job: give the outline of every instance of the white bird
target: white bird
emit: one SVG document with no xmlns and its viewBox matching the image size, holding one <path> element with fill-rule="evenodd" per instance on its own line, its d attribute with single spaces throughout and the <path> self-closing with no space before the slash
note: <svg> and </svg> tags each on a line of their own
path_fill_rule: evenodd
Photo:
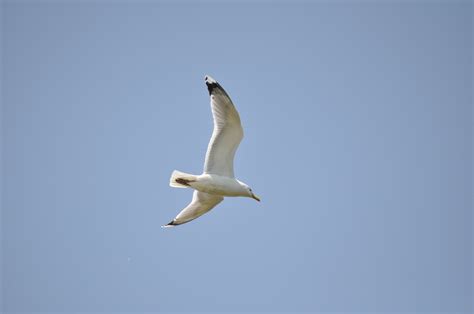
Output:
<svg viewBox="0 0 474 314">
<path fill-rule="evenodd" d="M 205 80 L 210 96 L 214 125 L 213 131 L 206 154 L 203 174 L 199 175 L 194 175 L 174 170 L 170 179 L 170 186 L 180 188 L 191 188 L 195 189 L 191 203 L 185 208 L 169 223 L 161 227 L 171 227 L 186 223 L 199 217 L 209 211 L 222 201 L 226 197 L 234 197 L 238 196 L 249 197 L 259 201 L 261 200 L 253 193 L 251 188 L 246 184 L 234 178 L 233 162 L 235 153 L 243 137 L 243 130 L 241 124 L 239 115 L 232 102 L 229 96 L 219 83 L 211 77 L 207 75 Z"/>
</svg>

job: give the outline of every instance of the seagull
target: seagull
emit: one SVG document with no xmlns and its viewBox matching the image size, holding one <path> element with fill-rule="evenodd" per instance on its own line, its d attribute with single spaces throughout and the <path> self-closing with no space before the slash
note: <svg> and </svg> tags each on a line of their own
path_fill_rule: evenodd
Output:
<svg viewBox="0 0 474 314">
<path fill-rule="evenodd" d="M 214 124 L 213 132 L 207 149 L 204 166 L 203 174 L 199 175 L 190 174 L 174 170 L 170 179 L 170 186 L 177 188 L 191 188 L 195 190 L 191 201 L 171 222 L 161 227 L 165 228 L 177 226 L 191 221 L 210 211 L 226 197 L 248 197 L 260 201 L 260 198 L 254 194 L 251 188 L 246 184 L 236 179 L 234 175 L 233 162 L 235 153 L 243 137 L 243 131 L 239 115 L 232 102 L 229 96 L 219 83 L 207 74 L 205 80 L 210 96 L 210 101 Z"/>
</svg>

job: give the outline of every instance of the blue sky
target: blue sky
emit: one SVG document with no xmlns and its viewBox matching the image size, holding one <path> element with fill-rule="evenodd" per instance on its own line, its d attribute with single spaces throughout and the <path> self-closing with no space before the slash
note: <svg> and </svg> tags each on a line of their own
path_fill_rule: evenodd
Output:
<svg viewBox="0 0 474 314">
<path fill-rule="evenodd" d="M 4 311 L 48 312 L 117 311 L 216 311 L 467 312 L 472 309 L 472 6 L 469 1 L 435 2 L 282 2 L 277 4 L 236 2 L 231 4 L 150 2 L 22 2 L 4 1 L 2 5 L 2 294 Z M 262 198 L 261 204 L 249 199 L 228 199 L 202 218 L 174 229 L 160 229 L 190 201 L 192 192 L 167 186 L 172 169 L 200 174 L 212 126 L 208 95 L 203 78 L 208 73 L 225 87 L 240 113 L 246 135 L 235 157 L 235 174 Z"/>
</svg>

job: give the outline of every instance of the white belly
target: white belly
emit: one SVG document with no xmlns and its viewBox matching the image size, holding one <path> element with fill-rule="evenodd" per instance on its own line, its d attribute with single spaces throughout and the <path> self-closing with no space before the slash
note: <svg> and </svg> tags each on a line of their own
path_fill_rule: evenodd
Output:
<svg viewBox="0 0 474 314">
<path fill-rule="evenodd" d="M 246 191 L 239 182 L 239 181 L 233 178 L 210 174 L 205 174 L 197 176 L 197 180 L 194 182 L 190 182 L 190 186 L 195 189 L 206 193 L 225 196 L 242 196 L 246 195 Z"/>
</svg>

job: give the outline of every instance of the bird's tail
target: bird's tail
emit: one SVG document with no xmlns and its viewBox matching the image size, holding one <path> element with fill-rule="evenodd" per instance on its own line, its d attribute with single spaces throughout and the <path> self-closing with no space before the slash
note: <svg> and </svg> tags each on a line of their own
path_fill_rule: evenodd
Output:
<svg viewBox="0 0 474 314">
<path fill-rule="evenodd" d="M 185 188 L 190 187 L 190 183 L 196 181 L 196 176 L 194 175 L 174 170 L 172 173 L 170 180 L 170 186 L 172 187 L 181 188 Z"/>
</svg>

